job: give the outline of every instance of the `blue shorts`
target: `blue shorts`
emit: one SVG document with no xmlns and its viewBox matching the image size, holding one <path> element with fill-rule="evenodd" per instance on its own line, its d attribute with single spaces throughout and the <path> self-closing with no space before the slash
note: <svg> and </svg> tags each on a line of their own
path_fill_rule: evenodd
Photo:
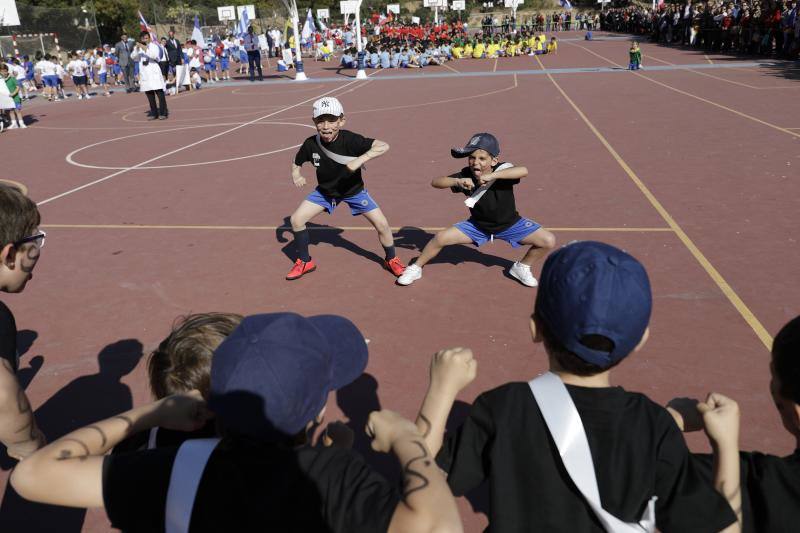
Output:
<svg viewBox="0 0 800 533">
<path fill-rule="evenodd" d="M 220 59 L 221 69 L 222 70 L 228 70 L 229 68 L 229 59 L 224 57 Z"/>
<path fill-rule="evenodd" d="M 84 74 L 84 76 L 72 76 L 73 84 L 76 86 L 83 85 L 87 85 L 87 78 Z"/>
<path fill-rule="evenodd" d="M 47 87 L 57 87 L 59 79 L 57 75 L 44 75 L 46 76 L 42 76 L 42 80 L 46 88 Z"/>
<path fill-rule="evenodd" d="M 106 84 L 107 82 L 107 72 L 103 72 L 105 73 L 99 73 L 99 83 L 102 84 Z"/>
<path fill-rule="evenodd" d="M 338 200 L 324 195 L 315 189 L 312 193 L 307 196 L 306 200 L 322 207 L 331 215 L 338 204 L 345 202 L 350 208 L 352 216 L 360 215 L 379 208 L 378 204 L 373 200 L 365 189 L 355 195 Z"/>
<path fill-rule="evenodd" d="M 503 231 L 497 234 L 489 234 L 480 229 L 470 220 L 463 221 L 453 225 L 471 239 L 476 246 L 480 246 L 491 240 L 498 239 L 506 241 L 514 248 L 521 247 L 520 242 L 526 237 L 541 228 L 541 225 L 527 218 L 521 217 L 515 224 Z"/>
</svg>

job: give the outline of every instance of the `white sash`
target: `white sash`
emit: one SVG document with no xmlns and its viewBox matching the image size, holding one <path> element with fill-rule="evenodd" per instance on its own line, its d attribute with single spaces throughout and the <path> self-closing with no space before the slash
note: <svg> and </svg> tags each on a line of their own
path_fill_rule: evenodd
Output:
<svg viewBox="0 0 800 533">
<path fill-rule="evenodd" d="M 470 208 L 473 208 L 490 187 L 491 187 L 496 180 L 493 180 L 483 185 L 473 192 L 471 196 L 464 201 L 465 205 Z M 494 171 L 498 171 L 513 167 L 513 164 L 509 163 L 503 163 L 497 167 Z"/>
<path fill-rule="evenodd" d="M 570 477 L 602 524 L 605 530 L 610 533 L 653 533 L 655 529 L 655 495 L 650 499 L 639 523 L 625 523 L 603 509 L 601 504 L 593 462 L 584 428 L 579 414 L 565 385 L 556 374 L 548 372 L 528 382 L 531 390 L 543 416 L 549 431 L 558 449 L 564 466 Z"/>
<path fill-rule="evenodd" d="M 318 146 L 323 153 L 327 157 L 335 162 L 340 164 L 345 165 L 352 161 L 356 159 L 356 157 L 350 156 L 345 156 L 334 153 L 328 150 L 322 145 L 320 136 L 317 133 L 316 138 Z"/>
<path fill-rule="evenodd" d="M 166 503 L 165 516 L 165 533 L 188 533 L 196 493 L 205 468 L 211 454 L 219 442 L 219 438 L 199 439 L 185 441 L 179 448 L 172 468 Z"/>
</svg>

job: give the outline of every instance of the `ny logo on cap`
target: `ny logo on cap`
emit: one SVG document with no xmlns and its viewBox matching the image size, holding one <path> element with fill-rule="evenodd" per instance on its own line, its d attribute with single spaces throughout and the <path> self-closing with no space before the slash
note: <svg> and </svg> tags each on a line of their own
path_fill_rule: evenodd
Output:
<svg viewBox="0 0 800 533">
<path fill-rule="evenodd" d="M 330 103 L 329 101 L 325 100 L 324 99 L 321 103 L 321 107 L 329 107 Z"/>
<path fill-rule="evenodd" d="M 480 136 L 475 136 L 469 141 L 468 145 L 472 146 L 478 144 L 478 143 L 480 140 Z"/>
</svg>

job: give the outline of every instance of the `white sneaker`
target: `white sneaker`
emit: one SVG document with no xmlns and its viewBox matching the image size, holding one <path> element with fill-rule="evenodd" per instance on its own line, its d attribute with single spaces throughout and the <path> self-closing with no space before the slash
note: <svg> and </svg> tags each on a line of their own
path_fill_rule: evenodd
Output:
<svg viewBox="0 0 800 533">
<path fill-rule="evenodd" d="M 411 284 L 422 277 L 422 268 L 414 264 L 407 266 L 403 274 L 396 280 L 397 284 L 404 286 L 407 286 Z"/>
<path fill-rule="evenodd" d="M 91 96 L 87 94 L 86 96 L 85 94 L 85 99 L 91 99 Z"/>
<path fill-rule="evenodd" d="M 11 124 L 5 128 L 9 130 L 13 129 L 17 129 L 18 127 L 15 122 L 12 121 Z"/>
<path fill-rule="evenodd" d="M 83 95 L 82 94 L 78 94 L 77 98 L 80 100 L 83 99 Z"/>
<path fill-rule="evenodd" d="M 25 129 L 27 129 L 27 127 L 24 122 L 19 122 L 18 124 L 18 128 Z"/>
<path fill-rule="evenodd" d="M 515 262 L 509 270 L 509 274 L 523 284 L 529 287 L 538 287 L 538 280 L 532 275 L 531 268 L 527 265 L 523 264 L 519 262 Z"/>
</svg>

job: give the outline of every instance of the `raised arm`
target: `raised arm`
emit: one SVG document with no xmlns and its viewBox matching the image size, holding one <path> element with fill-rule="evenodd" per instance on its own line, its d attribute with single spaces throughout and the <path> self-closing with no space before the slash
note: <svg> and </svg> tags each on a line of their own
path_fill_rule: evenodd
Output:
<svg viewBox="0 0 800 533">
<path fill-rule="evenodd" d="M 431 183 L 432 188 L 444 189 L 456 187 L 469 191 L 473 189 L 474 185 L 471 179 L 462 177 L 458 175 L 454 175 L 450 176 L 443 176 L 434 178 Z"/>
<path fill-rule="evenodd" d="M 454 533 L 463 531 L 455 501 L 444 477 L 439 470 L 434 458 L 414 424 L 396 413 L 384 410 L 370 414 L 367 426 L 367 432 L 373 439 L 372 446 L 374 450 L 394 453 L 402 466 L 403 486 L 402 498 L 395 510 L 388 528 L 389 533 L 397 533 L 410 531 L 419 532 Z"/>
<path fill-rule="evenodd" d="M 365 153 L 355 159 L 347 164 L 347 168 L 352 172 L 354 172 L 370 160 L 384 155 L 389 149 L 389 145 L 383 141 L 375 139 L 372 144 L 371 148 Z"/>
<path fill-rule="evenodd" d="M 31 406 L 14 373 L 9 362 L 2 358 L 0 362 L 0 440 L 7 448 L 8 456 L 20 460 L 30 455 L 44 444 L 44 438 L 36 424 Z"/>
<path fill-rule="evenodd" d="M 436 456 L 441 448 L 448 417 L 457 395 L 465 387 L 474 380 L 477 370 L 477 362 L 473 357 L 472 350 L 465 348 L 453 348 L 440 351 L 434 354 L 431 362 L 429 387 L 419 412 L 416 422 L 417 427 L 432 454 Z"/>
</svg>

